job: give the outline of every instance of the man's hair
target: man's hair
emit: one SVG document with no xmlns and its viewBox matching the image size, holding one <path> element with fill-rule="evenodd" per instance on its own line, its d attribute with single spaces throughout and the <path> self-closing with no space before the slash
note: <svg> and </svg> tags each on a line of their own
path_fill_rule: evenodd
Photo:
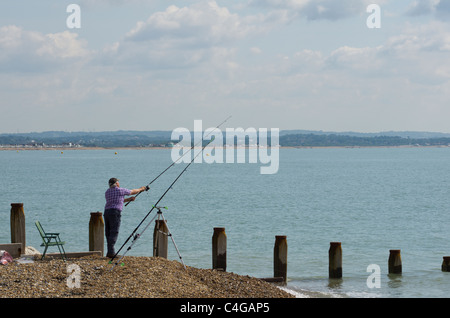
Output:
<svg viewBox="0 0 450 318">
<path fill-rule="evenodd" d="M 109 180 L 109 187 L 115 186 L 116 182 L 117 182 L 120 180 L 116 178 L 112 178 L 110 179 Z"/>
</svg>

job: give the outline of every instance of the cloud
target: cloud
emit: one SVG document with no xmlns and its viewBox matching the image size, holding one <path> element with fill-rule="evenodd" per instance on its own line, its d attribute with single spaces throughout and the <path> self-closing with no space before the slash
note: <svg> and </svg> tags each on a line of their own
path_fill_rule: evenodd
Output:
<svg viewBox="0 0 450 318">
<path fill-rule="evenodd" d="M 127 33 L 125 40 L 130 41 L 152 41 L 156 39 L 163 40 L 170 45 L 179 46 L 203 47 L 243 38 L 252 30 L 252 26 L 236 14 L 231 13 L 227 8 L 221 7 L 215 2 L 209 2 L 195 4 L 189 7 L 180 8 L 173 5 L 169 6 L 164 12 L 157 12 L 153 14 L 144 22 L 139 22 L 134 29 Z"/>
<path fill-rule="evenodd" d="M 364 13 L 366 8 L 372 1 L 364 0 L 342 0 L 338 1 L 332 0 L 286 0 L 288 1 L 280 0 L 250 0 L 250 6 L 264 6 L 268 8 L 288 10 L 292 19 L 300 17 L 309 20 L 332 20 L 334 21 L 344 19 L 352 16 L 356 16 Z"/>
<path fill-rule="evenodd" d="M 386 44 L 386 50 L 395 52 L 400 55 L 407 55 L 412 53 L 427 52 L 450 52 L 450 31 L 445 23 L 436 21 L 421 25 L 411 25 L 407 26 L 402 34 L 390 37 Z"/>
<path fill-rule="evenodd" d="M 407 15 L 412 16 L 433 15 L 442 20 L 447 20 L 450 16 L 450 2 L 447 0 L 416 0 L 410 5 L 406 13 Z"/>
<path fill-rule="evenodd" d="M 414 16 L 424 15 L 432 13 L 435 11 L 435 7 L 439 2 L 439 0 L 415 0 L 410 6 L 407 11 L 407 15 Z"/>
<path fill-rule="evenodd" d="M 233 46 L 242 40 L 265 31 L 267 24 L 276 23 L 273 21 L 284 18 L 282 16 L 270 14 L 266 16 L 242 16 L 231 12 L 228 8 L 219 6 L 215 1 L 204 1 L 184 7 L 170 6 L 165 10 L 153 13 L 144 21 L 137 22 L 134 28 L 127 32 L 122 40 L 105 49 L 101 58 L 102 63 L 112 62 L 121 65 L 128 65 L 150 70 L 190 68 L 197 66 L 209 61 L 216 61 L 218 56 L 224 59 L 224 64 L 233 65 L 225 59 L 233 57 L 235 52 Z"/>
<path fill-rule="evenodd" d="M 262 54 L 262 50 L 258 47 L 254 47 L 250 48 L 250 50 L 253 54 L 257 55 Z"/>
<path fill-rule="evenodd" d="M 389 37 L 384 43 L 375 47 L 355 47 L 343 46 L 335 50 L 324 59 L 323 66 L 332 70 L 337 70 L 351 74 L 357 78 L 382 78 L 387 80 L 397 78 L 401 78 L 409 82 L 413 82 L 431 86 L 450 82 L 450 67 L 446 61 L 450 50 L 450 31 L 444 22 L 431 22 L 424 25 L 408 25 L 401 34 Z"/>
<path fill-rule="evenodd" d="M 246 100 L 249 104 L 258 101 L 262 104 L 289 110 L 293 113 L 301 114 L 313 121 L 327 113 L 342 117 L 337 108 L 348 111 L 363 121 L 364 114 L 363 105 L 369 105 L 367 110 L 379 114 L 389 113 L 389 108 L 399 108 L 399 120 L 402 112 L 409 106 L 419 113 L 426 107 L 432 107 L 444 111 L 445 104 L 442 99 L 448 98 L 450 83 L 450 67 L 447 62 L 450 48 L 450 32 L 444 22 L 433 22 L 425 25 L 408 26 L 398 35 L 390 37 L 378 46 L 356 46 L 342 45 L 328 54 L 317 50 L 305 49 L 269 62 L 264 67 L 244 70 L 239 78 L 242 85 L 235 83 L 236 92 L 246 96 Z"/>
<path fill-rule="evenodd" d="M 14 25 L 0 27 L 0 68 L 4 71 L 18 71 L 27 72 L 44 71 L 52 69 L 59 66 L 64 63 L 85 59 L 90 53 L 86 47 L 86 42 L 78 39 L 78 34 L 67 31 L 56 33 L 43 34 L 35 31 L 27 31 Z"/>
<path fill-rule="evenodd" d="M 356 0 L 343 0 L 339 1 L 327 0 L 321 0 L 317 1 L 310 1 L 302 8 L 300 13 L 310 20 L 318 20 L 322 19 L 331 20 L 338 20 L 364 13 L 367 6 L 366 1 Z"/>
<path fill-rule="evenodd" d="M 242 109 L 250 108 L 259 110 L 258 114 L 269 113 L 273 122 L 282 125 L 294 118 L 293 126 L 311 127 L 324 126 L 336 129 L 363 130 L 405 129 L 413 126 L 419 129 L 445 129 L 444 118 L 449 115 L 447 101 L 450 91 L 450 67 L 447 62 L 450 39 L 450 32 L 445 22 L 433 22 L 423 25 L 408 25 L 398 35 L 392 36 L 377 46 L 358 46 L 342 45 L 328 54 L 319 50 L 303 49 L 293 54 L 280 56 L 278 60 L 272 60 L 263 67 L 243 70 L 232 87 L 234 91 L 220 98 L 224 100 L 230 96 L 242 96 L 232 103 Z M 281 115 L 288 112 L 288 117 Z"/>
</svg>

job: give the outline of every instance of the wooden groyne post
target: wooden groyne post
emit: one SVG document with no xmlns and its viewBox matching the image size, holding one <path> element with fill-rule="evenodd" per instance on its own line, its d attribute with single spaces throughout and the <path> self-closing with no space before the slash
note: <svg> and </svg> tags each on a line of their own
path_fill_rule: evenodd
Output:
<svg viewBox="0 0 450 318">
<path fill-rule="evenodd" d="M 444 255 L 442 264 L 441 268 L 443 272 L 450 272 L 450 256 L 445 256 Z"/>
<path fill-rule="evenodd" d="M 450 256 L 445 256 L 444 255 L 443 260 L 441 267 L 441 270 L 444 272 L 450 272 Z"/>
<path fill-rule="evenodd" d="M 212 238 L 212 268 L 218 270 L 226 271 L 227 263 L 227 237 L 225 232 L 225 228 L 221 227 L 215 227 Z"/>
<path fill-rule="evenodd" d="M 274 278 L 281 277 L 285 283 L 287 280 L 287 254 L 288 248 L 287 241 L 287 237 L 279 235 L 280 236 L 275 236 L 274 253 L 274 259 L 273 257 L 274 265 Z"/>
<path fill-rule="evenodd" d="M 342 251 L 341 242 L 330 242 L 329 255 L 329 278 L 342 278 Z"/>
<path fill-rule="evenodd" d="M 168 235 L 169 231 L 166 223 L 165 220 L 161 219 L 157 219 L 156 221 L 155 219 L 155 224 L 153 236 L 153 256 L 156 257 L 160 257 L 167 258 L 168 256 Z"/>
<path fill-rule="evenodd" d="M 25 221 L 25 215 L 23 205 L 23 203 L 11 203 L 10 221 L 11 233 L 11 243 L 22 243 L 21 249 L 21 253 L 25 253 L 26 242 Z"/>
<path fill-rule="evenodd" d="M 401 250 L 390 250 L 390 253 L 388 261 L 388 270 L 389 274 L 401 274 L 402 272 L 402 265 L 401 254 Z"/>
<path fill-rule="evenodd" d="M 104 222 L 103 217 L 101 212 L 90 212 L 89 231 L 89 251 L 100 251 L 102 257 L 104 254 L 104 238 L 105 234 L 104 227 Z"/>
</svg>

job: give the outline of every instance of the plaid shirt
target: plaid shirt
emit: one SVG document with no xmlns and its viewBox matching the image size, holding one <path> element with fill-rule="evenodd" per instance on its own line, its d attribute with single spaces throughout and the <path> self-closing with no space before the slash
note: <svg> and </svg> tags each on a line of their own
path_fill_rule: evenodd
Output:
<svg viewBox="0 0 450 318">
<path fill-rule="evenodd" d="M 128 189 L 124 188 L 112 187 L 114 188 L 109 188 L 105 193 L 106 202 L 105 206 L 105 210 L 108 209 L 116 209 L 122 212 L 124 200 L 124 196 L 129 195 L 131 195 L 131 191 Z"/>
</svg>

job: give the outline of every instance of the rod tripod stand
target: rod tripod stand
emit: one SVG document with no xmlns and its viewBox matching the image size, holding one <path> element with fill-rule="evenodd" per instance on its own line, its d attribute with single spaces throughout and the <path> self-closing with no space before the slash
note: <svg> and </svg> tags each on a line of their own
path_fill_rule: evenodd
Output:
<svg viewBox="0 0 450 318">
<path fill-rule="evenodd" d="M 155 233 L 156 233 L 156 236 L 153 248 L 154 252 L 154 257 L 158 243 L 159 237 L 158 233 L 166 235 L 170 237 L 173 243 L 184 269 L 187 269 L 182 259 L 182 257 L 175 242 L 171 233 L 167 225 L 166 219 L 164 218 L 163 213 L 160 209 L 167 209 L 167 207 L 153 206 L 158 212 L 152 219 L 145 227 L 140 234 L 136 234 L 133 236 L 133 240 L 131 244 L 127 249 L 124 254 L 120 257 L 118 261 L 116 261 L 110 270 L 111 270 L 123 259 L 125 255 L 142 235 L 157 217 L 157 221 L 158 220 Z M 161 220 L 164 222 L 167 232 L 160 230 Z M 112 263 L 112 260 L 109 262 Z"/>
<path fill-rule="evenodd" d="M 157 234 L 160 233 L 169 237 L 170 237 L 179 257 L 181 262 L 186 270 L 186 267 L 182 259 L 182 257 L 175 242 L 173 238 L 173 236 L 168 227 L 162 211 L 160 210 L 163 208 L 167 209 L 167 207 L 160 207 L 156 206 L 155 208 L 158 210 L 156 215 L 153 219 L 157 218 L 155 232 L 154 246 L 153 247 L 154 251 L 153 255 L 155 256 L 159 256 L 159 243 L 160 235 Z M 161 221 L 163 221 L 165 226 L 165 229 L 161 229 Z M 167 232 L 163 231 L 167 229 Z"/>
</svg>

